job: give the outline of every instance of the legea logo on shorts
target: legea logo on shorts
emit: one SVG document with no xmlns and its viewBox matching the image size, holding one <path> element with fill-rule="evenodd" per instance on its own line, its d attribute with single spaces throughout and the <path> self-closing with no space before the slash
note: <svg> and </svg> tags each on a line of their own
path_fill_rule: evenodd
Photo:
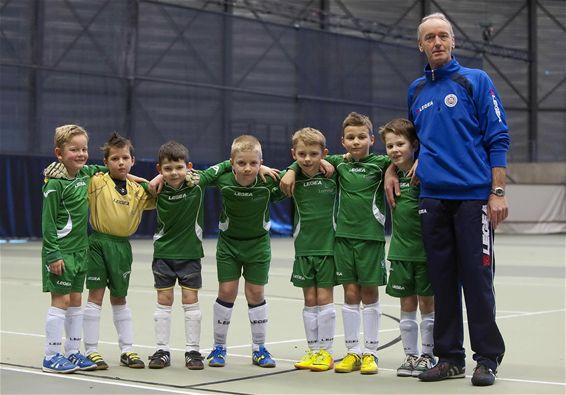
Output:
<svg viewBox="0 0 566 395">
<path fill-rule="evenodd" d="M 100 281 L 100 277 L 92 276 L 91 277 L 87 277 L 87 280 L 92 281 Z"/>
<path fill-rule="evenodd" d="M 66 281 L 59 280 L 55 283 L 58 285 L 63 286 L 71 286 L 71 283 Z"/>
<path fill-rule="evenodd" d="M 458 99 L 456 95 L 454 94 L 449 94 L 445 96 L 444 101 L 445 105 L 448 107 L 453 107 L 457 105 Z"/>
</svg>

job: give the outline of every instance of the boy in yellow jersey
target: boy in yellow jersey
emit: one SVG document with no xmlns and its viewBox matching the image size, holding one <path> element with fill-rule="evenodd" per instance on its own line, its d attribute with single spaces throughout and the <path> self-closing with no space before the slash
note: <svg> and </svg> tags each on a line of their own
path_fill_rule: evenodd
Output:
<svg viewBox="0 0 566 395">
<path fill-rule="evenodd" d="M 132 262 L 132 253 L 128 237 L 136 231 L 141 219 L 141 215 L 144 210 L 155 208 L 156 201 L 146 190 L 147 184 L 140 185 L 125 178 L 135 162 L 133 146 L 128 139 L 114 133 L 102 148 L 104 155 L 104 163 L 110 172 L 92 178 L 88 190 L 88 196 L 90 212 L 90 221 L 93 231 L 89 241 L 88 266 L 86 283 L 89 293 L 84 313 L 84 339 L 87 358 L 96 363 L 98 369 L 107 369 L 108 365 L 98 352 L 99 330 L 101 308 L 106 286 L 110 291 L 110 302 L 112 306 L 114 324 L 118 333 L 118 341 L 121 352 L 120 363 L 130 368 L 144 368 L 145 364 L 132 349 L 133 341 L 132 313 L 126 303 L 126 299 Z"/>
</svg>

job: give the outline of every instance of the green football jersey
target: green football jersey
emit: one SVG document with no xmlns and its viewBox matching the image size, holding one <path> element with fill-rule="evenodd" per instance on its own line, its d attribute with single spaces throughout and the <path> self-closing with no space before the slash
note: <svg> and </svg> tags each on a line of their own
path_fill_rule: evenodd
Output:
<svg viewBox="0 0 566 395">
<path fill-rule="evenodd" d="M 398 171 L 401 195 L 397 197 L 395 207 L 392 211 L 392 236 L 388 253 L 388 260 L 422 262 L 426 262 L 426 256 L 422 239 L 421 224 L 418 212 L 419 208 L 419 187 L 410 185 L 411 178 L 405 176 L 402 171 Z"/>
<path fill-rule="evenodd" d="M 225 173 L 211 184 L 219 188 L 222 198 L 222 205 L 219 222 L 219 229 L 222 235 L 235 239 L 244 240 L 257 238 L 263 236 L 268 233 L 271 225 L 269 213 L 269 203 L 272 201 L 282 200 L 285 196 L 280 190 L 277 182 L 268 177 L 265 183 L 258 176 L 253 184 L 247 187 L 240 186 L 237 182 L 233 173 Z"/>
<path fill-rule="evenodd" d="M 42 254 L 48 263 L 62 259 L 62 252 L 76 252 L 88 247 L 87 227 L 88 223 L 88 199 L 87 188 L 91 177 L 98 172 L 108 171 L 106 167 L 97 165 L 85 165 L 72 180 L 64 179 L 46 178 L 43 186 L 42 231 L 43 240 L 42 247 Z"/>
<path fill-rule="evenodd" d="M 294 218 L 294 236 L 295 256 L 333 255 L 336 224 L 335 220 L 337 187 L 337 173 L 333 174 L 332 178 L 327 178 L 320 173 L 312 177 L 305 176 L 299 169 L 296 178 L 293 198 L 295 207 Z"/>
<path fill-rule="evenodd" d="M 385 171 L 390 164 L 390 160 L 387 156 L 371 154 L 359 161 L 345 161 L 342 155 L 334 155 L 324 158 L 335 166 L 339 182 L 337 223 L 336 230 L 336 237 L 340 237 L 365 240 L 384 241 L 385 208 L 383 182 Z"/>
<path fill-rule="evenodd" d="M 154 242 L 154 258 L 188 260 L 201 259 L 204 255 L 202 245 L 204 217 L 204 198 L 205 188 L 222 174 L 230 170 L 231 166 L 228 160 L 202 171 L 198 172 L 200 177 L 199 184 L 190 188 L 183 183 L 178 189 L 174 188 L 166 183 L 158 197 L 157 206 L 157 230 L 153 238 Z"/>
</svg>

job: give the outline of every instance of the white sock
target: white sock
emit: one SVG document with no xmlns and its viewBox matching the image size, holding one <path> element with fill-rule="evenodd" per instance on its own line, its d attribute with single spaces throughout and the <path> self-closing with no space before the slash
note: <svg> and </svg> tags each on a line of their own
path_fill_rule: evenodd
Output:
<svg viewBox="0 0 566 395">
<path fill-rule="evenodd" d="M 213 316 L 214 346 L 221 346 L 226 348 L 226 343 L 227 335 L 230 323 L 233 307 L 226 307 L 222 305 L 215 301 L 213 308 Z"/>
<path fill-rule="evenodd" d="M 84 310 L 83 317 L 83 334 L 84 338 L 85 350 L 86 355 L 87 355 L 93 352 L 97 352 L 97 350 L 99 339 L 99 331 L 101 310 L 101 306 L 98 305 L 92 302 L 87 302 Z"/>
<path fill-rule="evenodd" d="M 427 354 L 431 356 L 433 355 L 433 350 L 434 344 L 433 333 L 435 314 L 436 313 L 432 312 L 424 315 L 421 314 L 421 321 L 420 325 L 422 345 L 422 353 Z"/>
<path fill-rule="evenodd" d="M 49 360 L 55 355 L 60 352 L 62 341 L 61 341 L 63 333 L 65 320 L 65 310 L 52 306 L 48 308 L 45 326 L 45 357 Z"/>
<path fill-rule="evenodd" d="M 333 343 L 335 335 L 336 311 L 334 303 L 330 303 L 325 305 L 319 306 L 318 321 L 318 333 L 320 349 L 324 349 L 331 354 L 333 354 Z"/>
<path fill-rule="evenodd" d="M 80 306 L 76 307 L 70 307 L 66 310 L 65 321 L 65 327 L 66 339 L 64 347 L 65 353 L 67 357 L 72 354 L 79 352 L 83 327 L 83 314 L 82 310 Z"/>
<path fill-rule="evenodd" d="M 360 312 L 360 306 L 352 304 L 344 304 L 342 308 L 342 312 L 343 320 L 345 343 L 348 353 L 361 354 L 361 349 L 359 343 L 360 321 L 361 317 Z"/>
<path fill-rule="evenodd" d="M 200 307 L 198 302 L 193 304 L 183 304 L 184 313 L 185 321 L 185 334 L 186 344 L 185 349 L 187 352 L 192 351 L 199 351 L 200 345 L 201 326 L 202 314 Z"/>
<path fill-rule="evenodd" d="M 320 347 L 318 343 L 318 319 L 317 321 L 318 313 L 318 306 L 304 306 L 302 311 L 303 321 L 307 344 L 310 350 L 317 351 Z"/>
<path fill-rule="evenodd" d="M 376 301 L 376 303 L 364 305 L 363 314 L 364 336 L 365 341 L 364 354 L 371 354 L 377 357 L 377 350 L 379 343 L 379 334 L 381 319 L 381 312 L 380 303 Z"/>
<path fill-rule="evenodd" d="M 118 336 L 118 344 L 122 354 L 123 353 L 131 351 L 133 347 L 133 324 L 131 311 L 126 303 L 123 305 L 112 305 L 113 315 L 113 319 L 114 323 Z"/>
<path fill-rule="evenodd" d="M 252 351 L 259 351 L 259 346 L 264 344 L 266 340 L 267 325 L 268 319 L 268 307 L 266 302 L 264 300 L 264 303 L 258 306 L 253 307 L 248 309 L 248 314 L 250 322 L 251 327 L 252 341 Z"/>
<path fill-rule="evenodd" d="M 414 355 L 419 356 L 418 341 L 418 324 L 416 320 L 416 311 L 408 312 L 401 311 L 400 316 L 400 334 L 405 355 Z"/>
<path fill-rule="evenodd" d="M 156 307 L 154 314 L 154 326 L 157 349 L 158 351 L 160 349 L 165 351 L 169 351 L 170 336 L 171 330 L 171 317 L 172 307 L 170 306 L 158 304 L 157 302 Z"/>
</svg>

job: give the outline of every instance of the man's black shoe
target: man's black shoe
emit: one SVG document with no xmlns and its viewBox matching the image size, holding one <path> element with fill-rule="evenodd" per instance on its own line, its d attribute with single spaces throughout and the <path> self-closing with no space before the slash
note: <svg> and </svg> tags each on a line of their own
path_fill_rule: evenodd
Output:
<svg viewBox="0 0 566 395">
<path fill-rule="evenodd" d="M 471 381 L 474 386 L 489 386 L 494 384 L 496 376 L 495 372 L 491 369 L 482 364 L 478 364 L 474 370 L 474 372 Z"/>
<path fill-rule="evenodd" d="M 430 369 L 420 374 L 418 377 L 421 381 L 429 382 L 445 380 L 445 379 L 464 378 L 465 376 L 465 366 L 458 366 L 449 362 L 445 361 L 440 361 L 437 365 Z"/>
</svg>

